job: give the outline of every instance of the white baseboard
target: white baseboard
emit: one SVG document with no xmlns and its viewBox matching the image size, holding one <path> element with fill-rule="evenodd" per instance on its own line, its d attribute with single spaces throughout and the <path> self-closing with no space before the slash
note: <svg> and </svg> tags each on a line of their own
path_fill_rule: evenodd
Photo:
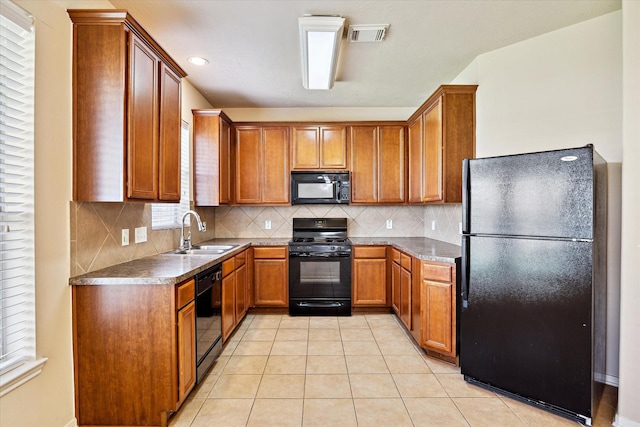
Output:
<svg viewBox="0 0 640 427">
<path fill-rule="evenodd" d="M 78 427 L 76 418 L 75 417 L 72 419 L 63 426 L 65 427 Z"/>
<path fill-rule="evenodd" d="M 614 376 L 606 374 L 604 379 L 604 383 L 611 386 L 618 387 L 619 387 L 619 377 Z"/>
<path fill-rule="evenodd" d="M 629 420 L 622 417 L 618 414 L 616 414 L 613 424 L 616 427 L 640 427 L 640 423 L 635 421 Z"/>
</svg>

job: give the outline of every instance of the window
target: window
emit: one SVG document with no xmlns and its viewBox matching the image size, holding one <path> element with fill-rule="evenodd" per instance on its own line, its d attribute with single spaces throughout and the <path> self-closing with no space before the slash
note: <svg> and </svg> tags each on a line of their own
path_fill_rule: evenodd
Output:
<svg viewBox="0 0 640 427">
<path fill-rule="evenodd" d="M 10 1 L 1 1 L 0 7 L 0 279 L 0 397 L 39 373 L 45 360 L 35 361 L 34 225 L 34 56 L 35 42 L 32 17 Z"/>
<path fill-rule="evenodd" d="M 181 225 L 181 217 L 183 213 L 190 209 L 190 199 L 189 182 L 190 178 L 189 135 L 189 124 L 183 120 L 181 131 L 181 199 L 179 204 L 170 204 L 166 203 L 152 204 L 152 230 L 179 228 Z M 187 218 L 187 225 L 190 223 Z"/>
</svg>

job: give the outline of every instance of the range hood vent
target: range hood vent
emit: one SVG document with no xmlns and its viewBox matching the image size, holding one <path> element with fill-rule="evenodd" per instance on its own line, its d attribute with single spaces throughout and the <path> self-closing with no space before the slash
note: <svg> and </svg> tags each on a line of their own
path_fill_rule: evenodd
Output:
<svg viewBox="0 0 640 427">
<path fill-rule="evenodd" d="M 387 31 L 389 27 L 389 24 L 380 24 L 378 25 L 350 25 L 348 28 L 348 32 L 347 37 L 349 42 L 380 42 L 384 40 Z"/>
</svg>

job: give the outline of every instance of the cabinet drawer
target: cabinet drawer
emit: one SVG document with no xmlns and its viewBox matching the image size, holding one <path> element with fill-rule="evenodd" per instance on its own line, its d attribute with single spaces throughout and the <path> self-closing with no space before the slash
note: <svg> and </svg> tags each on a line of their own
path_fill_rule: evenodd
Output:
<svg viewBox="0 0 640 427">
<path fill-rule="evenodd" d="M 235 268 L 235 262 L 234 258 L 231 258 L 224 261 L 223 260 L 222 267 L 222 273 L 223 277 L 225 277 L 229 274 L 233 272 Z"/>
<path fill-rule="evenodd" d="M 386 258 L 386 246 L 354 246 L 353 249 L 353 256 L 356 258 Z"/>
<path fill-rule="evenodd" d="M 412 260 L 410 256 L 403 253 L 401 253 L 400 256 L 400 263 L 403 268 L 411 272 Z"/>
<path fill-rule="evenodd" d="M 393 248 L 391 250 L 391 255 L 392 261 L 398 264 L 400 264 L 401 260 L 401 253 L 397 249 Z"/>
<path fill-rule="evenodd" d="M 180 309 L 186 305 L 195 298 L 195 282 L 192 278 L 192 280 L 178 286 L 176 291 L 177 295 L 176 299 L 177 309 Z"/>
<path fill-rule="evenodd" d="M 287 247 L 254 247 L 254 259 L 282 259 L 286 258 L 287 254 Z"/>
<path fill-rule="evenodd" d="M 236 269 L 246 263 L 246 250 L 241 253 L 235 256 L 235 267 Z"/>
<path fill-rule="evenodd" d="M 445 282 L 451 282 L 451 267 L 448 265 L 423 263 L 422 269 L 423 279 L 428 280 L 433 280 Z"/>
</svg>

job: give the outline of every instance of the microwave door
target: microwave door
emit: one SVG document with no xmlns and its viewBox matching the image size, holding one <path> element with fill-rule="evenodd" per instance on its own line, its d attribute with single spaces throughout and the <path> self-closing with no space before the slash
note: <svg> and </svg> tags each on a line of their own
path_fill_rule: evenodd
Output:
<svg viewBox="0 0 640 427">
<path fill-rule="evenodd" d="M 334 184 L 330 183 L 298 183 L 297 193 L 299 199 L 334 199 Z"/>
</svg>

